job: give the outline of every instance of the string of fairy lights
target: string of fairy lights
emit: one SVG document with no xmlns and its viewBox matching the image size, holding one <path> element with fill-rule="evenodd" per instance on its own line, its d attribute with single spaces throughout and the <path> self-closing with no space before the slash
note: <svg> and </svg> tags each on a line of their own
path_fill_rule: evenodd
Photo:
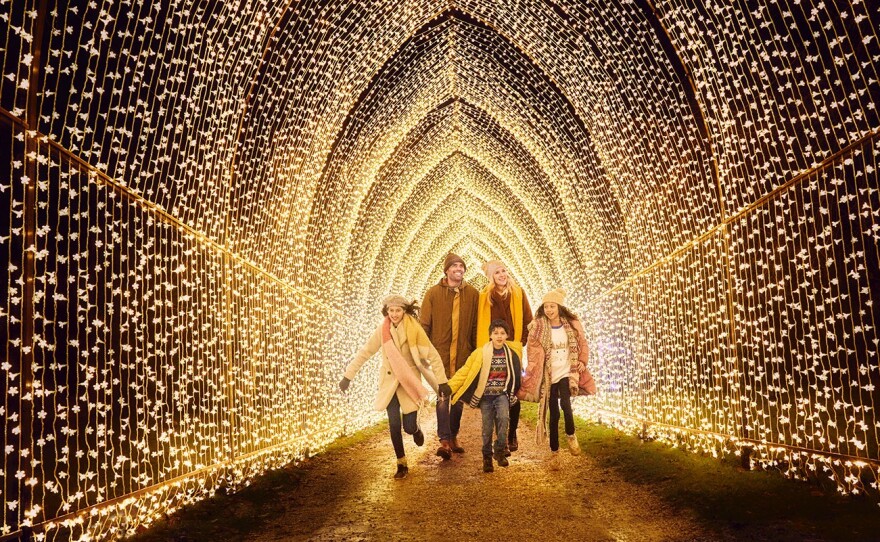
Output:
<svg viewBox="0 0 880 542">
<path fill-rule="evenodd" d="M 43 12 L 35 0 L 0 3 L 1 53 L 0 255 L 4 266 L 0 328 L 6 347 L 0 366 L 3 468 L 0 540 L 33 529 L 40 540 L 117 539 L 215 491 L 238 489 L 263 472 L 309 455 L 339 435 L 373 423 L 371 378 L 358 379 L 344 398 L 332 387 L 341 369 L 378 322 L 378 299 L 392 291 L 417 299 L 442 276 L 442 256 L 453 250 L 469 263 L 467 281 L 483 286 L 479 263 L 499 257 L 535 301 L 551 288 L 566 287 L 570 307 L 585 318 L 600 395 L 576 402 L 580 414 L 705 454 L 742 454 L 756 466 L 831 481 L 842 493 L 879 493 L 880 425 L 877 414 L 880 235 L 879 10 L 870 2 L 692 3 L 685 0 L 527 3 L 503 0 L 334 2 L 72 2 Z"/>
</svg>

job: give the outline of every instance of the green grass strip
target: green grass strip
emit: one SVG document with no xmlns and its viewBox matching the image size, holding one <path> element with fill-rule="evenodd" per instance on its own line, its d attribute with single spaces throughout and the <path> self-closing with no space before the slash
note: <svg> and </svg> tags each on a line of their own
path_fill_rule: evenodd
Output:
<svg viewBox="0 0 880 542">
<path fill-rule="evenodd" d="M 787 479 L 777 472 L 747 471 L 741 468 L 737 457 L 719 459 L 675 448 L 660 442 L 647 442 L 612 428 L 576 418 L 577 435 L 584 454 L 593 459 L 600 468 L 612 471 L 629 482 L 650 486 L 656 494 L 675 508 L 692 510 L 708 527 L 718 529 L 738 538 L 758 540 L 880 540 L 880 508 L 868 498 L 842 496 L 816 484 Z M 524 402 L 521 415 L 525 423 L 535 424 L 537 405 Z"/>
</svg>

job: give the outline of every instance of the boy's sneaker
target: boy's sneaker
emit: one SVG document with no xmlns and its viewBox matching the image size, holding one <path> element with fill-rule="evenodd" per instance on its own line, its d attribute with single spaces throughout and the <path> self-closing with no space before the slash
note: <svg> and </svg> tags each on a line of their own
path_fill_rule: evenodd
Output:
<svg viewBox="0 0 880 542">
<path fill-rule="evenodd" d="M 509 466 L 509 462 L 504 452 L 501 453 L 496 453 L 495 455 L 495 459 L 499 466 L 504 467 L 505 467 Z"/>
<path fill-rule="evenodd" d="M 458 443 L 457 437 L 453 437 L 452 441 L 451 442 L 451 448 L 454 453 L 462 454 L 465 453 L 465 449 Z"/>
<path fill-rule="evenodd" d="M 484 456 L 483 461 L 483 472 L 487 473 L 494 472 L 493 460 L 491 455 L 487 456 Z"/>
<path fill-rule="evenodd" d="M 424 444 L 425 438 L 424 434 L 421 429 L 418 429 L 413 435 L 413 439 L 415 444 L 418 446 L 423 446 Z"/>
<path fill-rule="evenodd" d="M 572 455 L 576 456 L 580 455 L 581 451 L 578 440 L 576 435 L 567 435 L 568 444 L 569 448 Z"/>
</svg>

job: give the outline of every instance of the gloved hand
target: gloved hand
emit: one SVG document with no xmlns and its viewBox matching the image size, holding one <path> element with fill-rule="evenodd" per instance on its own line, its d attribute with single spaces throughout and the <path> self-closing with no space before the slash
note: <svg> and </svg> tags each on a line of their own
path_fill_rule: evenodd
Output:
<svg viewBox="0 0 880 542">
<path fill-rule="evenodd" d="M 338 384 L 339 388 L 342 392 L 346 392 L 349 387 L 351 381 L 347 378 L 343 377 Z"/>
<path fill-rule="evenodd" d="M 438 385 L 438 391 L 441 396 L 450 397 L 451 397 L 452 393 L 451 387 L 447 383 L 443 383 Z"/>
</svg>

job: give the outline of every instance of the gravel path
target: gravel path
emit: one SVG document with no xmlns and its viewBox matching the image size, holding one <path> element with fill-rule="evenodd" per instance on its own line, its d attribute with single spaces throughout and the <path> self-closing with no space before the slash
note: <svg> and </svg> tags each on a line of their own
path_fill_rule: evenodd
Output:
<svg viewBox="0 0 880 542">
<path fill-rule="evenodd" d="M 404 435 L 411 474 L 407 478 L 395 481 L 393 452 L 387 431 L 345 450 L 311 459 L 297 488 L 280 490 L 276 498 L 285 504 L 285 514 L 271 520 L 259 535 L 244 539 L 252 542 L 363 540 L 430 541 L 480 541 L 557 540 L 621 541 L 718 540 L 718 533 L 709 533 L 691 515 L 670 509 L 647 488 L 628 482 L 612 471 L 601 468 L 586 456 L 572 457 L 565 447 L 560 451 L 562 470 L 550 471 L 547 460 L 549 449 L 534 444 L 534 428 L 520 424 L 520 450 L 514 453 L 507 468 L 495 467 L 495 473 L 482 473 L 480 412 L 466 408 L 459 440 L 467 452 L 444 462 L 434 454 L 437 445 L 434 427 L 424 427 L 427 437 L 425 447 L 416 447 L 409 436 Z"/>
</svg>

